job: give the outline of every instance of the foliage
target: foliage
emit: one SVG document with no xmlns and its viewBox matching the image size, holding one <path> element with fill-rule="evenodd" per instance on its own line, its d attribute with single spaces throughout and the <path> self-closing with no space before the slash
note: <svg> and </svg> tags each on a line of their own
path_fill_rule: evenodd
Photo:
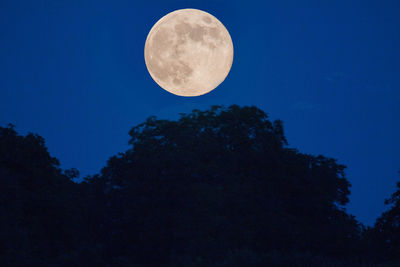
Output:
<svg viewBox="0 0 400 267">
<path fill-rule="evenodd" d="M 368 261 L 393 259 L 375 252 L 376 257 L 368 257 L 376 244 L 377 250 L 385 244 L 377 242 L 398 230 L 391 230 L 399 209 L 384 214 L 373 231 L 364 229 L 344 208 L 348 201 L 350 184 L 345 176 L 345 167 L 332 158 L 304 154 L 288 146 L 281 121 L 269 122 L 267 114 L 255 107 L 241 107 L 234 105 L 229 107 L 213 106 L 207 111 L 195 110 L 188 114 L 182 114 L 178 121 L 160 120 L 153 116 L 130 130 L 129 150 L 110 158 L 100 174 L 84 178 L 84 182 L 78 184 L 72 181 L 80 175 L 76 169 L 61 171 L 58 160 L 50 156 L 41 137 L 31 133 L 25 136 L 18 135 L 12 125 L 0 129 L 0 261 L 6 266 L 264 266 L 357 266 Z M 398 237 L 392 236 L 390 255 L 397 251 Z M 395 192 L 390 202 L 398 206 L 400 193 Z"/>
<path fill-rule="evenodd" d="M 108 183 L 110 188 L 118 188 L 113 191 L 112 211 L 118 208 L 125 213 L 116 215 L 114 228 L 119 229 L 116 240 L 124 240 L 124 248 L 135 257 L 143 257 L 142 263 L 156 252 L 160 262 L 166 262 L 175 255 L 186 255 L 191 258 L 205 258 L 216 261 L 228 251 L 249 247 L 257 254 L 272 250 L 283 250 L 316 251 L 339 257 L 345 257 L 356 254 L 355 248 L 359 241 L 361 228 L 352 216 L 345 213 L 343 206 L 348 202 L 349 184 L 344 175 L 344 166 L 336 163 L 334 159 L 303 154 L 294 149 L 288 148 L 281 121 L 270 122 L 265 113 L 254 107 L 231 106 L 227 108 L 213 106 L 209 111 L 194 110 L 191 114 L 183 114 L 178 121 L 158 120 L 153 116 L 130 131 L 132 149 L 110 159 L 100 176 Z"/>
<path fill-rule="evenodd" d="M 390 209 L 385 212 L 377 219 L 373 228 L 369 228 L 365 235 L 365 240 L 369 245 L 370 253 L 375 256 L 378 260 L 384 260 L 390 262 L 396 262 L 395 266 L 396 265 L 400 265 L 400 182 L 397 183 L 397 191 L 394 192 L 390 198 L 385 201 L 385 205 L 390 205 Z"/>
</svg>

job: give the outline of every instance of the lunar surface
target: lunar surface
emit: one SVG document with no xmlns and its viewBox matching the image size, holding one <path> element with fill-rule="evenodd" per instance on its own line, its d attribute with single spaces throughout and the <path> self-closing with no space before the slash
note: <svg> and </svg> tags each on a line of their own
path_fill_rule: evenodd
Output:
<svg viewBox="0 0 400 267">
<path fill-rule="evenodd" d="M 198 96 L 207 93 L 216 88 L 219 84 L 223 82 L 230 70 L 233 60 L 233 44 L 229 33 L 222 23 L 218 19 L 206 12 L 195 9 L 181 9 L 170 13 L 161 18 L 152 28 L 147 37 L 145 45 L 145 61 L 148 71 L 155 82 L 164 89 L 171 93 L 181 96 Z"/>
</svg>

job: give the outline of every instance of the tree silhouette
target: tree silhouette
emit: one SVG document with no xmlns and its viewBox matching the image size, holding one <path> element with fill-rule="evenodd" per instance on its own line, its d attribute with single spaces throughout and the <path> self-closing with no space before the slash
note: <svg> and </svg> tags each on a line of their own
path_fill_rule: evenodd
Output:
<svg viewBox="0 0 400 267">
<path fill-rule="evenodd" d="M 393 258 L 398 249 L 398 226 L 395 211 L 384 214 L 374 229 L 367 230 L 344 210 L 348 200 L 350 184 L 345 176 L 345 166 L 338 163 L 335 159 L 301 153 L 287 144 L 281 120 L 271 122 L 263 111 L 255 107 L 242 107 L 233 105 L 228 107 L 214 106 L 205 111 L 195 110 L 175 121 L 161 120 L 153 116 L 130 130 L 129 150 L 111 157 L 99 174 L 85 177 L 81 183 L 72 182 L 79 174 L 77 169 L 61 170 L 57 159 L 50 156 L 41 137 L 30 133 L 25 136 L 18 135 L 12 125 L 0 129 L 0 261 L 4 266 L 347 266 Z M 395 193 L 390 201 L 397 207 L 399 193 Z M 383 242 L 388 235 L 392 238 L 389 245 Z M 368 253 L 377 257 L 366 257 Z M 386 255 L 382 249 L 389 249 Z"/>
<path fill-rule="evenodd" d="M 344 166 L 329 158 L 302 154 L 296 150 L 288 148 L 281 121 L 270 122 L 266 114 L 255 107 L 241 107 L 234 105 L 227 108 L 214 106 L 208 111 L 195 110 L 189 114 L 181 114 L 179 121 L 158 120 L 153 116 L 130 131 L 132 149 L 111 158 L 101 174 L 114 195 L 112 205 L 123 212 L 116 215 L 114 228 L 119 229 L 116 240 L 124 240 L 123 246 L 127 251 L 126 255 L 141 255 L 143 264 L 156 251 L 160 262 L 166 262 L 174 257 L 203 258 L 215 261 L 219 260 L 230 251 L 244 249 L 250 250 L 257 254 L 272 250 L 291 251 L 311 251 L 339 257 L 355 254 L 354 248 L 359 241 L 361 229 L 353 217 L 345 213 L 343 206 L 348 202 L 349 184 L 344 175 Z"/>
<path fill-rule="evenodd" d="M 374 251 L 370 254 L 374 255 L 374 258 L 380 260 L 389 261 L 394 263 L 400 264 L 400 181 L 397 184 L 397 191 L 394 192 L 390 198 L 385 200 L 385 205 L 390 205 L 390 209 L 384 212 L 376 221 L 374 227 L 369 229 L 366 233 L 365 242 L 369 244 L 368 248 Z"/>
<path fill-rule="evenodd" d="M 76 243 L 75 227 L 78 223 L 77 211 L 75 207 L 79 200 L 74 195 L 76 185 L 62 173 L 57 159 L 50 156 L 44 144 L 43 137 L 30 133 L 25 136 L 18 135 L 11 124 L 5 128 L 0 127 L 0 213 L 2 219 L 0 223 L 0 251 L 3 265 L 18 266 L 30 266 L 41 265 L 44 259 L 50 259 L 73 248 Z"/>
</svg>

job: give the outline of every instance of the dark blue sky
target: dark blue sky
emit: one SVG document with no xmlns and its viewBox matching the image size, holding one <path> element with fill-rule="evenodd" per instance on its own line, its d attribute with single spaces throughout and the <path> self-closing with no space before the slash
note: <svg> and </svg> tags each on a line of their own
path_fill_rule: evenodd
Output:
<svg viewBox="0 0 400 267">
<path fill-rule="evenodd" d="M 302 152 L 337 158 L 339 162 L 348 166 L 347 177 L 352 184 L 349 211 L 369 226 L 384 209 L 383 201 L 395 190 L 395 183 L 400 177 L 397 172 L 400 168 L 400 51 L 400 1 L 356 1 L 346 0 L 324 1 L 205 1 L 155 1 L 35 1 L 1 0 L 0 5 L 0 124 L 14 123 L 20 133 L 35 132 L 44 137 L 50 153 L 60 159 L 63 168 L 77 167 L 83 175 L 98 173 L 109 157 L 128 148 L 128 130 L 153 114 L 161 118 L 177 118 L 179 112 L 188 112 L 195 108 L 205 109 L 214 104 L 255 105 L 268 113 L 272 119 L 283 119 L 289 146 L 298 148 Z M 146 70 L 143 53 L 146 36 L 154 23 L 165 14 L 180 8 L 198 8 L 213 14 L 225 25 L 231 35 L 235 49 L 232 69 L 226 80 L 215 90 L 203 96 L 192 98 L 174 96 L 157 86 Z"/>
</svg>

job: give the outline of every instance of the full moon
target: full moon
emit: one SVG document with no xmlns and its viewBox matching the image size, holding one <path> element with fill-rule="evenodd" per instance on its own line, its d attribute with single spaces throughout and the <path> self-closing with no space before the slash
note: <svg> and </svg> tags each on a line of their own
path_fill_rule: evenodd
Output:
<svg viewBox="0 0 400 267">
<path fill-rule="evenodd" d="M 197 96 L 205 94 L 216 88 L 220 84 L 224 81 L 231 68 L 233 60 L 233 44 L 229 33 L 222 23 L 215 17 L 208 13 L 197 9 L 181 9 L 172 12 L 161 18 L 152 28 L 147 37 L 144 50 L 146 66 L 152 78 L 160 87 L 173 94 L 181 96 Z"/>
</svg>

